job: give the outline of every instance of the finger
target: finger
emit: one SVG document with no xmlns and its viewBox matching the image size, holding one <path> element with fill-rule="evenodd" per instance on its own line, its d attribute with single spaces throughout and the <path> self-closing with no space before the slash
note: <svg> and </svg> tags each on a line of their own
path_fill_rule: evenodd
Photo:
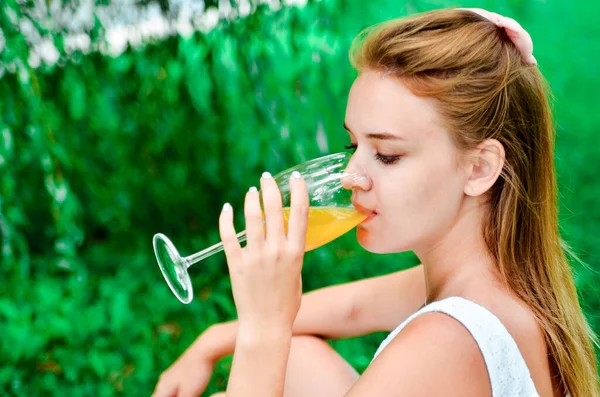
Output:
<svg viewBox="0 0 600 397">
<path fill-rule="evenodd" d="M 235 229 L 233 223 L 233 211 L 231 206 L 229 203 L 225 203 L 219 219 L 219 230 L 221 241 L 222 241 L 228 265 L 234 261 L 237 261 L 241 257 L 242 251 L 241 247 L 236 236 Z"/>
<path fill-rule="evenodd" d="M 306 240 L 306 232 L 308 225 L 309 199 L 307 188 L 305 181 L 298 172 L 294 172 L 290 179 L 291 201 L 291 208 L 289 220 L 288 233 L 287 237 L 288 243 L 296 247 L 297 250 L 301 250 L 298 254 L 304 253 L 304 251 Z"/>
<path fill-rule="evenodd" d="M 283 221 L 282 200 L 280 191 L 275 181 L 268 172 L 262 174 L 261 183 L 261 188 L 263 199 L 263 204 L 265 209 L 265 213 L 267 234 L 267 241 L 273 242 L 277 242 L 285 239 Z"/>
<path fill-rule="evenodd" d="M 195 388 L 191 387 L 189 388 L 180 388 L 182 389 L 178 391 L 178 393 L 176 397 L 197 397 L 201 395 L 203 391 L 199 390 L 195 390 Z"/>
<path fill-rule="evenodd" d="M 265 237 L 264 232 L 264 227 L 262 221 L 262 211 L 260 205 L 259 193 L 255 187 L 251 187 L 246 195 L 244 209 L 246 224 L 246 228 L 247 242 L 246 247 L 249 247 L 253 249 L 263 249 Z"/>
<path fill-rule="evenodd" d="M 163 384 L 159 384 L 155 389 L 152 395 L 152 397 L 176 397 L 177 393 L 177 388 L 172 385 L 166 386 Z"/>
</svg>

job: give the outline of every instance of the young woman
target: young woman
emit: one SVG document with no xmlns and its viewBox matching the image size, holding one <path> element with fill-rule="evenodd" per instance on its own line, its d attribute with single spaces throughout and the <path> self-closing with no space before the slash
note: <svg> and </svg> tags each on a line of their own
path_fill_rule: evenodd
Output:
<svg viewBox="0 0 600 397">
<path fill-rule="evenodd" d="M 600 392 L 591 332 L 581 311 L 557 221 L 557 190 L 554 166 L 554 129 L 544 81 L 535 63 L 530 36 L 513 20 L 480 9 L 453 9 L 434 11 L 378 25 L 359 36 L 350 54 L 359 74 L 350 91 L 345 121 L 354 155 L 348 168 L 364 170 L 364 178 L 352 186 L 355 207 L 370 216 L 357 229 L 358 242 L 374 254 L 413 250 L 423 264 L 410 270 L 312 292 L 302 297 L 301 277 L 308 199 L 302 176 L 292 179 L 292 210 L 288 235 L 283 232 L 280 196 L 276 185 L 267 173 L 261 178 L 267 233 L 263 232 L 258 192 L 249 190 L 244 207 L 249 243 L 242 249 L 235 238 L 232 208 L 226 204 L 219 219 L 239 321 L 212 327 L 162 376 L 154 396 L 194 396 L 205 390 L 214 361 L 235 350 L 226 396 L 388 396 L 599 397 Z M 393 331 L 382 344 L 366 371 L 360 376 L 320 338 L 344 338 L 381 330 Z"/>
</svg>

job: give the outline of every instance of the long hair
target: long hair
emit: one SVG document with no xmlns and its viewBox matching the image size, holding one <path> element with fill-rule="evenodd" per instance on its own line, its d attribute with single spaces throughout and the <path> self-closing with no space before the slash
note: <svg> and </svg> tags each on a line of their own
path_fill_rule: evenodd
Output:
<svg viewBox="0 0 600 397">
<path fill-rule="evenodd" d="M 550 92 L 544 79 L 536 66 L 523 62 L 519 53 L 504 31 L 488 20 L 467 10 L 446 9 L 434 11 L 386 22 L 367 29 L 357 36 L 350 51 L 351 62 L 359 72 L 368 70 L 385 72 L 399 78 L 415 95 L 434 98 L 443 121 L 457 147 L 464 153 L 486 139 L 495 137 L 505 148 L 505 164 L 500 177 L 488 193 L 488 208 L 483 230 L 487 247 L 505 283 L 531 308 L 544 332 L 553 374 L 557 376 L 564 391 L 574 397 L 600 397 L 596 359 L 593 343 L 595 338 L 581 310 L 568 258 L 570 251 L 561 238 L 558 225 L 557 186 L 554 159 L 555 128 L 549 101 Z"/>
</svg>

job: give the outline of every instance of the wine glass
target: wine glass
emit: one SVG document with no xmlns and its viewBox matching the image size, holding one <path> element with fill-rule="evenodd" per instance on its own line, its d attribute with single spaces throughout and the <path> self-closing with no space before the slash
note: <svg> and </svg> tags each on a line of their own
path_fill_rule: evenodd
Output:
<svg viewBox="0 0 600 397">
<path fill-rule="evenodd" d="M 273 177 L 277 184 L 281 193 L 284 219 L 284 228 L 287 234 L 287 226 L 290 210 L 290 190 L 289 179 L 293 171 L 297 171 L 301 173 L 306 183 L 309 197 L 309 209 L 307 233 L 305 251 L 313 250 L 333 240 L 349 231 L 363 221 L 369 215 L 357 211 L 351 202 L 352 188 L 357 181 L 365 177 L 363 173 L 346 171 L 352 153 L 344 152 L 328 155 L 305 162 L 281 172 Z M 222 241 L 187 257 L 181 257 L 175 246 L 163 233 L 154 234 L 153 241 L 154 252 L 163 275 L 171 290 L 180 301 L 186 304 L 193 300 L 193 290 L 187 269 L 192 265 L 210 256 L 223 250 Z M 246 239 L 246 231 L 237 234 L 238 241 L 242 244 Z"/>
</svg>

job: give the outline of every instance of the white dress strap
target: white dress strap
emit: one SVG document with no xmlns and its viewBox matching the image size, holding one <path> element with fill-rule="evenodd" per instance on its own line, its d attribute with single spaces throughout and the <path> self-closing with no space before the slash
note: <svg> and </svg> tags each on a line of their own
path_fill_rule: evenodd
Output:
<svg viewBox="0 0 600 397">
<path fill-rule="evenodd" d="M 375 354 L 373 361 L 383 350 L 401 331 L 410 321 L 422 314 L 430 312 L 438 312 L 446 314 L 457 320 L 470 332 L 477 344 L 483 356 L 489 375 L 493 397 L 539 397 L 525 361 L 516 343 L 508 331 L 497 317 L 485 308 L 469 300 L 459 297 L 451 297 L 427 305 L 409 317 L 393 331 L 388 336 L 382 343 Z"/>
</svg>

